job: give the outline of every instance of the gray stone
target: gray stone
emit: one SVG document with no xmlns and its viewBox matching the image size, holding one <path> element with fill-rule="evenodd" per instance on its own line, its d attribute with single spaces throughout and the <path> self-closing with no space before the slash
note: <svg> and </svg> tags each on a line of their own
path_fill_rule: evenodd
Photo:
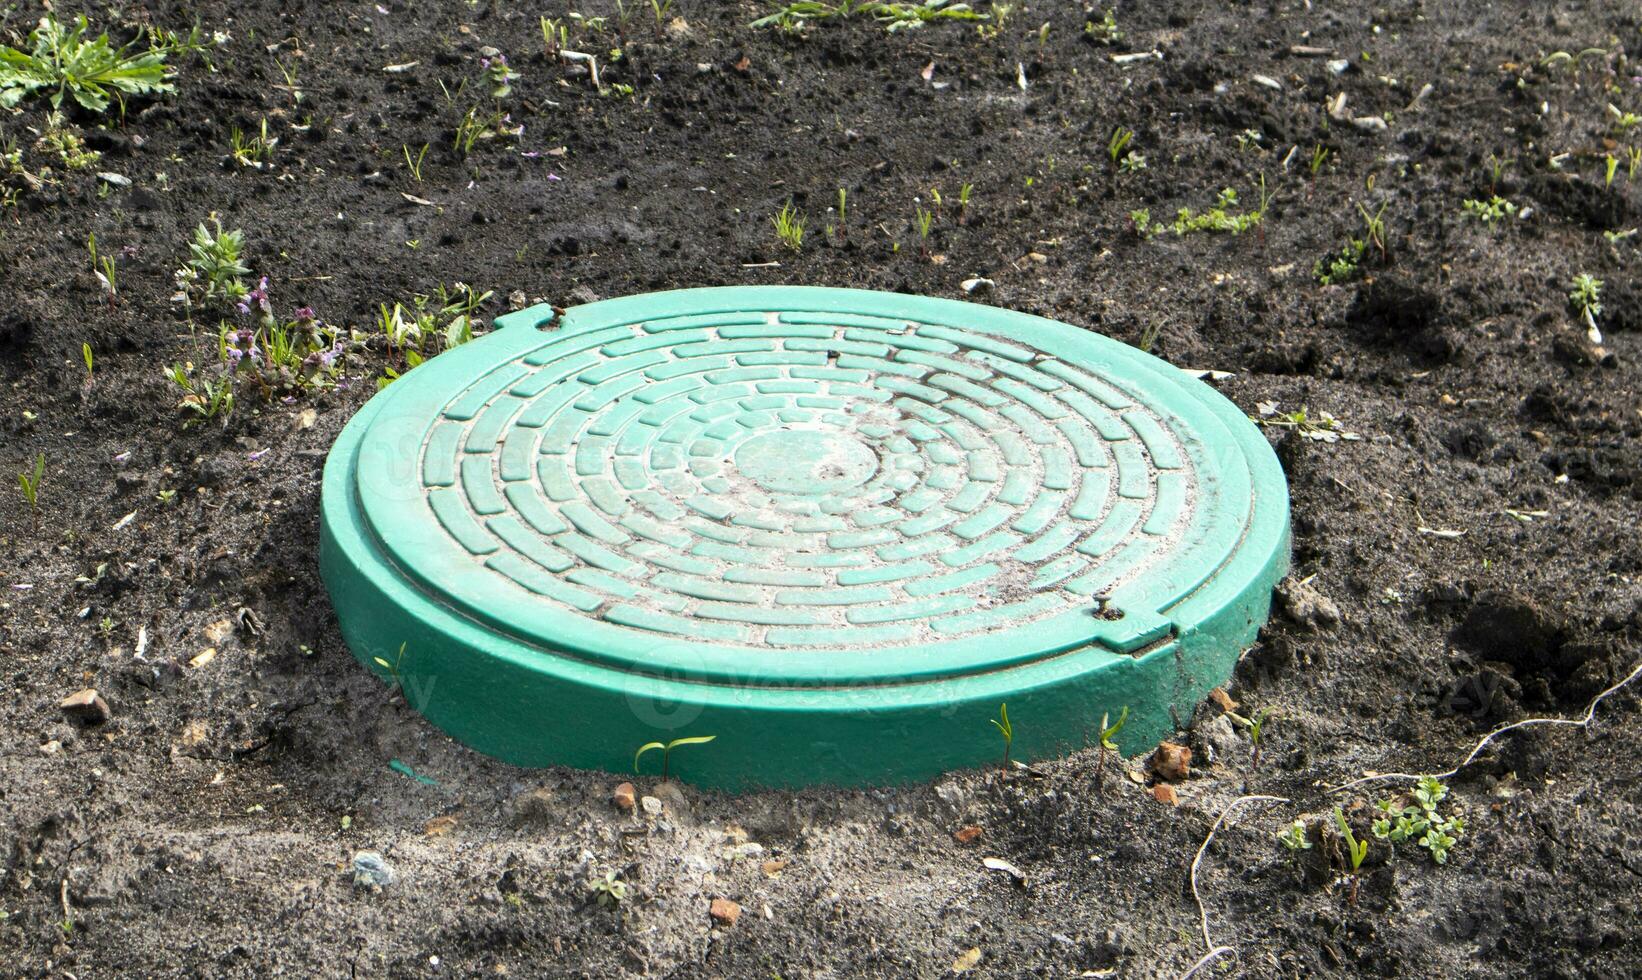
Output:
<svg viewBox="0 0 1642 980">
<path fill-rule="evenodd" d="M 352 863 L 353 883 L 355 888 L 379 891 L 393 883 L 397 874 L 378 851 L 356 851 Z"/>
</svg>

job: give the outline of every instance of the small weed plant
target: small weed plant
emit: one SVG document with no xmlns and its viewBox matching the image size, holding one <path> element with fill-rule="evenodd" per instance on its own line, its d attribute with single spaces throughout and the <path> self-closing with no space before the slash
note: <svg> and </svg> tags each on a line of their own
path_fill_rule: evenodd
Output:
<svg viewBox="0 0 1642 980">
<path fill-rule="evenodd" d="M 1514 203 L 1496 194 L 1486 201 L 1475 199 L 1467 199 L 1462 202 L 1462 213 L 1470 216 L 1490 225 L 1500 222 L 1515 215 L 1519 209 Z"/>
<path fill-rule="evenodd" d="M 1114 10 L 1108 9 L 1100 20 L 1092 19 L 1086 22 L 1084 29 L 1084 36 L 1099 44 L 1110 46 L 1122 40 L 1122 34 L 1116 19 Z"/>
<path fill-rule="evenodd" d="M 778 5 L 773 12 L 752 22 L 751 27 L 774 27 L 788 31 L 796 31 L 815 21 L 834 19 L 846 19 L 856 15 L 870 16 L 891 32 L 920 28 L 935 21 L 985 21 L 988 16 L 975 11 L 969 4 L 952 0 L 920 0 L 916 2 L 885 2 L 881 0 L 839 0 L 835 4 L 818 0 L 797 0 Z"/>
<path fill-rule="evenodd" d="M 1119 719 L 1114 723 L 1109 724 L 1109 714 L 1102 714 L 1101 729 L 1099 736 L 1099 752 L 1096 773 L 1096 787 L 1097 793 L 1102 786 L 1108 753 L 1117 753 L 1118 747 L 1113 739 L 1125 725 L 1130 710 L 1126 705 L 1121 711 Z"/>
<path fill-rule="evenodd" d="M 494 294 L 490 291 L 479 292 L 461 281 L 449 285 L 439 284 L 431 293 L 414 295 L 407 303 L 380 304 L 375 336 L 385 341 L 390 358 L 396 361 L 388 366 L 376 385 L 380 389 L 429 358 L 473 339 L 480 322 L 475 314 Z"/>
<path fill-rule="evenodd" d="M 779 243 L 795 253 L 802 250 L 806 218 L 803 212 L 798 210 L 790 200 L 771 218 Z M 839 200 L 842 207 L 843 198 Z"/>
<path fill-rule="evenodd" d="M 647 743 L 639 747 L 634 756 L 634 771 L 638 774 L 640 761 L 645 754 L 653 750 L 660 750 L 662 754 L 662 764 L 661 779 L 668 780 L 670 769 L 670 757 L 673 750 L 681 746 L 706 744 L 716 740 L 716 735 L 700 736 L 682 737 L 665 743 L 657 741 Z"/>
<path fill-rule="evenodd" d="M 589 888 L 598 904 L 607 908 L 616 908 L 626 899 L 629 887 L 627 883 L 621 880 L 616 871 L 608 871 L 603 875 L 592 879 Z"/>
<path fill-rule="evenodd" d="M 498 52 L 482 58 L 480 62 L 485 81 L 493 98 L 499 100 L 507 98 L 512 92 L 512 83 L 522 77 L 511 68 L 505 55 Z"/>
<path fill-rule="evenodd" d="M 1258 414 L 1249 416 L 1257 425 L 1270 428 L 1291 429 L 1298 433 L 1302 438 L 1329 443 L 1341 441 L 1358 441 L 1361 437 L 1356 433 L 1346 430 L 1336 417 L 1324 410 L 1314 414 L 1305 406 L 1291 412 L 1281 412 L 1277 402 L 1262 402 L 1257 405 Z"/>
<path fill-rule="evenodd" d="M 188 311 L 218 303 L 230 305 L 240 302 L 249 291 L 243 279 L 251 272 L 243 262 L 244 234 L 240 229 L 224 230 L 219 218 L 214 213 L 208 217 L 210 228 L 203 222 L 197 226 L 185 264 L 174 273 L 175 291 L 171 299 Z"/>
<path fill-rule="evenodd" d="M 166 57 L 171 49 L 166 46 L 141 46 L 134 43 L 115 49 L 106 33 L 88 39 L 89 22 L 85 16 L 78 16 L 68 25 L 47 14 L 27 37 L 28 51 L 0 45 L 0 107 L 13 108 L 30 96 L 47 93 L 53 107 L 60 107 L 66 95 L 88 111 L 103 112 L 111 99 L 131 95 L 160 94 L 174 90 L 167 80 Z"/>
<path fill-rule="evenodd" d="M 1012 745 L 1013 729 L 1007 713 L 1007 703 L 1000 703 L 1000 719 L 990 719 L 991 724 L 995 726 L 1003 738 L 1004 744 L 1004 750 L 1002 767 L 1004 772 L 1008 772 Z"/>
<path fill-rule="evenodd" d="M 1255 209 L 1239 213 L 1235 210 L 1239 205 L 1239 197 L 1233 188 L 1224 188 L 1220 193 L 1214 206 L 1205 212 L 1195 213 L 1189 208 L 1180 208 L 1171 229 L 1179 236 L 1202 232 L 1239 235 L 1260 225 L 1264 219 L 1270 202 L 1263 177 L 1260 183 L 1260 203 Z"/>
<path fill-rule="evenodd" d="M 38 511 L 38 494 L 46 469 L 46 461 L 44 453 L 39 453 L 33 463 L 32 469 L 27 469 L 18 474 L 18 482 L 24 499 L 31 511 L 37 515 Z"/>
<path fill-rule="evenodd" d="M 1596 317 L 1601 315 L 1603 308 L 1601 302 L 1602 281 L 1587 273 L 1581 273 L 1573 278 L 1568 296 L 1570 307 L 1577 317 L 1585 322 L 1590 330 L 1596 330 Z"/>
<path fill-rule="evenodd" d="M 271 163 L 274 149 L 279 141 L 277 137 L 269 137 L 267 118 L 262 118 L 258 132 L 248 135 L 238 127 L 234 127 L 231 132 L 230 158 L 240 166 L 260 170 L 264 169 Z"/>
<path fill-rule="evenodd" d="M 1447 788 L 1438 780 L 1430 776 L 1421 778 L 1413 792 L 1411 805 L 1400 806 L 1392 799 L 1382 800 L 1376 806 L 1384 815 L 1375 821 L 1372 830 L 1376 837 L 1394 844 L 1414 840 L 1428 851 L 1437 864 L 1445 864 L 1449 853 L 1464 829 L 1464 819 L 1452 815 L 1442 816 L 1440 806 L 1447 795 Z"/>
<path fill-rule="evenodd" d="M 1326 260 L 1319 260 L 1314 264 L 1313 275 L 1323 285 L 1339 284 L 1356 278 L 1363 262 L 1369 258 L 1372 252 L 1377 252 L 1383 262 L 1386 255 L 1384 213 L 1387 205 L 1383 203 L 1377 211 L 1371 215 L 1361 203 L 1357 206 L 1365 225 L 1361 237 L 1351 237 L 1336 255 Z"/>
</svg>

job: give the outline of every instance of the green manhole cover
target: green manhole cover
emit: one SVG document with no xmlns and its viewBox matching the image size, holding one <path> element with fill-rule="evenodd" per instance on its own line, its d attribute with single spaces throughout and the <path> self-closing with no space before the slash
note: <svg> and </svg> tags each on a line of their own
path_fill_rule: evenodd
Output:
<svg viewBox="0 0 1642 980">
<path fill-rule="evenodd" d="M 1283 475 L 1265 439 L 1227 399 L 1168 364 L 1104 337 L 1050 320 L 964 303 L 854 290 L 764 287 L 686 290 L 598 302 L 562 314 L 540 306 L 498 318 L 495 332 L 425 364 L 371 400 L 337 440 L 324 474 L 322 568 L 346 638 L 359 660 L 402 685 L 410 704 L 461 742 L 514 763 L 628 769 L 642 742 L 714 734 L 714 743 L 680 750 L 673 771 L 692 781 L 724 787 L 903 781 L 1000 759 L 1002 743 L 988 720 L 1007 701 L 1019 759 L 1044 757 L 1091 743 L 1103 714 L 1130 709 L 1124 747 L 1143 750 L 1225 677 L 1268 613 L 1271 587 L 1288 565 L 1288 501 Z"/>
</svg>

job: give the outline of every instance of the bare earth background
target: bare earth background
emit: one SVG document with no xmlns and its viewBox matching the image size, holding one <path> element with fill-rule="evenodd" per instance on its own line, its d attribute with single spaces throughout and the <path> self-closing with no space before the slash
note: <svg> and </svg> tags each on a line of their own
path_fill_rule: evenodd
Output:
<svg viewBox="0 0 1642 980">
<path fill-rule="evenodd" d="M 1372 802 L 1401 786 L 1328 796 L 1323 788 L 1372 770 L 1447 770 L 1494 724 L 1534 715 L 1573 716 L 1642 657 L 1638 525 L 1642 464 L 1637 237 L 1606 238 L 1642 223 L 1624 152 L 1642 137 L 1616 117 L 1642 108 L 1642 15 L 1629 3 L 1121 3 L 1115 46 L 1087 39 L 1079 3 L 1021 2 L 995 37 L 956 22 L 891 35 L 861 17 L 792 33 L 748 28 L 758 4 L 680 0 L 665 17 L 588 0 L 570 46 L 599 54 L 606 95 L 574 64 L 544 55 L 538 15 L 565 16 L 564 3 L 294 3 L 62 5 L 129 39 L 141 22 L 230 33 L 211 61 L 182 59 L 174 96 L 131 102 L 124 117 L 69 114 L 104 157 L 0 213 L 0 459 L 7 477 L 47 454 L 37 521 L 14 490 L 0 496 L 0 974 L 19 977 L 424 975 L 786 977 L 996 976 L 1176 976 L 1205 953 L 1186 869 L 1213 820 L 1244 788 L 1293 800 L 1245 806 L 1209 847 L 1198 883 L 1216 940 L 1238 948 L 1207 974 L 1629 977 L 1642 959 L 1636 692 L 1608 698 L 1590 730 L 1542 728 L 1507 737 L 1452 785 L 1469 827 L 1445 866 L 1374 840 L 1355 897 L 1328 866 L 1340 850 L 1324 819 L 1337 802 L 1365 836 Z M 345 388 L 186 429 L 162 366 L 206 357 L 167 300 L 188 234 L 212 210 L 247 234 L 250 263 L 283 308 L 310 303 L 327 321 L 369 327 L 378 306 L 457 279 L 496 293 L 486 317 L 521 299 L 567 304 L 667 287 L 785 281 L 959 296 L 965 278 L 996 281 L 970 298 L 1080 324 L 1132 343 L 1157 330 L 1156 352 L 1179 366 L 1236 372 L 1218 386 L 1244 409 L 1328 411 L 1361 440 L 1326 443 L 1271 429 L 1292 484 L 1297 579 L 1228 689 L 1245 710 L 1275 709 L 1257 772 L 1246 739 L 1207 705 L 1178 737 L 1196 753 L 1172 807 L 1114 768 L 1097 791 L 1093 751 L 1025 773 L 968 772 L 896 790 L 719 795 L 639 784 L 665 811 L 634 817 L 609 802 L 619 775 L 510 769 L 454 745 L 381 688 L 343 649 L 315 567 L 318 479 L 329 442 L 370 393 L 385 361 L 371 348 L 348 356 Z M 482 47 L 503 50 L 522 76 L 508 105 L 522 137 L 488 141 L 465 163 L 450 148 L 458 118 L 479 100 Z M 1262 173 L 1274 198 L 1262 227 L 1245 235 L 1136 236 L 1128 213 L 1207 209 L 1224 186 L 1252 205 Z M 1384 209 L 1388 247 L 1347 284 L 1319 286 L 1311 268 L 1362 228 L 1357 205 Z M 1601 349 L 1567 309 L 1568 280 L 1584 271 L 1605 281 Z M 263 172 L 226 163 L 231 130 L 266 120 L 279 145 Z M 108 308 L 84 253 L 87 233 L 120 258 L 121 303 Z M 91 729 L 69 723 L 57 702 L 87 685 L 102 691 L 114 717 Z M 380 850 L 399 877 L 379 894 L 353 888 L 349 862 L 360 849 Z M 0 118 L 34 169 L 45 109 L 38 100 Z M 769 217 L 789 199 L 811 217 L 802 253 L 779 248 Z M 1307 868 L 1293 866 L 1274 834 L 1304 814 L 1321 843 Z M 1132 127 L 1147 168 L 1118 174 L 1105 153 L 1114 126 Z M 947 201 L 924 258 L 912 222 L 935 187 Z M 615 870 L 631 888 L 617 911 L 592 903 L 588 882 Z M 1493 226 L 1463 214 L 1460 203 L 1499 194 L 1519 211 Z M 40 5 L 0 6 L 0 26 L 26 34 Z M 843 242 L 824 233 L 840 185 L 851 203 Z M 722 896 L 744 909 L 734 926 L 714 925 L 708 902 Z M 408 175 L 400 147 L 431 144 L 420 183 Z M 990 855 L 1024 871 L 1025 886 L 981 864 Z M 964 182 L 975 186 L 962 226 L 950 206 Z"/>
</svg>

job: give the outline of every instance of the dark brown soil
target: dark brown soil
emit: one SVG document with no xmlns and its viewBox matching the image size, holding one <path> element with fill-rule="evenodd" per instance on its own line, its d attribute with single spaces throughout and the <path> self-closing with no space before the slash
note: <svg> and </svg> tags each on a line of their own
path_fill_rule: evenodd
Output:
<svg viewBox="0 0 1642 980">
<path fill-rule="evenodd" d="M 1025 1 L 992 39 L 961 23 L 890 35 L 860 18 L 792 34 L 748 29 L 756 4 L 680 0 L 671 30 L 644 9 L 571 38 L 600 59 L 604 96 L 575 64 L 545 57 L 537 14 L 564 14 L 563 3 L 295 3 L 132 3 L 114 31 L 128 38 L 139 21 L 232 33 L 213 61 L 184 60 L 175 94 L 98 117 L 70 113 L 102 160 L 23 196 L 0 220 L 0 460 L 12 473 L 47 455 L 37 518 L 13 490 L 0 499 L 0 911 L 0 972 L 8 976 L 942 976 L 971 948 L 984 976 L 1177 976 L 1206 952 L 1186 870 L 1216 815 L 1245 789 L 1293 801 L 1246 804 L 1207 850 L 1198 882 L 1213 939 L 1238 950 L 1203 973 L 1629 977 L 1642 959 L 1638 696 L 1628 688 L 1598 706 L 1591 729 L 1540 727 L 1504 737 L 1451 785 L 1468 827 L 1445 865 L 1375 839 L 1357 884 L 1339 880 L 1336 803 L 1366 838 L 1372 802 L 1407 788 L 1397 782 L 1332 796 L 1324 788 L 1372 771 L 1448 770 L 1492 725 L 1536 715 L 1575 717 L 1642 652 L 1642 359 L 1637 251 L 1642 194 L 1626 176 L 1625 147 L 1640 144 L 1607 110 L 1642 111 L 1640 16 L 1632 3 L 1123 3 L 1115 47 L 1085 39 L 1079 4 Z M 163 366 L 207 358 L 167 299 L 191 229 L 213 210 L 247 233 L 252 268 L 271 279 L 277 303 L 368 329 L 378 306 L 457 279 L 497 293 L 564 304 L 667 287 L 787 281 L 957 296 L 971 276 L 997 283 L 970 298 L 1066 320 L 1132 342 L 1157 330 L 1156 352 L 1180 366 L 1236 372 L 1218 386 L 1251 414 L 1262 401 L 1331 414 L 1361 439 L 1326 443 L 1271 429 L 1292 484 L 1296 580 L 1228 690 L 1244 711 L 1274 708 L 1260 766 L 1209 705 L 1180 736 L 1196 753 L 1172 807 L 1115 768 L 1097 789 L 1094 751 L 1010 777 L 976 771 L 897 790 L 718 796 L 684 788 L 658 820 L 621 814 L 608 801 L 619 775 L 509 769 L 456 746 L 383 691 L 343 648 L 315 567 L 318 479 L 329 442 L 373 389 L 383 356 L 355 351 L 343 390 L 263 405 L 248 396 L 230 422 L 185 428 Z M 481 47 L 502 49 L 522 75 L 508 104 L 521 139 L 487 141 L 464 163 L 450 147 L 461 113 L 487 99 L 478 78 Z M 1261 227 L 1244 235 L 1136 236 L 1129 212 L 1204 211 L 1228 185 L 1251 207 L 1262 173 L 1273 201 Z M 1383 211 L 1388 234 L 1350 282 L 1321 287 L 1310 270 L 1361 230 L 1358 204 Z M 279 143 L 268 171 L 227 164 L 230 130 L 266 119 Z M 1568 310 L 1569 279 L 1584 271 L 1606 282 L 1600 348 Z M 353 888 L 348 863 L 362 849 L 380 850 L 399 875 L 380 895 Z M 121 299 L 108 308 L 82 246 L 89 232 L 120 261 Z M 802 253 L 779 247 L 769 217 L 789 199 L 810 215 Z M 102 692 L 113 719 L 81 729 L 57 705 L 84 686 Z M 0 120 L 38 170 L 39 101 Z M 1132 127 L 1147 168 L 1119 174 L 1105 153 L 1114 126 Z M 1301 814 L 1314 821 L 1315 850 L 1296 866 L 1274 835 Z M 1500 194 L 1519 211 L 1492 226 L 1462 213 L 1461 201 Z M 631 885 L 618 911 L 593 903 L 588 882 L 613 870 Z M 937 186 L 945 202 L 924 255 L 911 219 Z M 837 187 L 850 191 L 845 234 L 826 236 Z M 427 142 L 423 181 L 411 180 L 400 150 Z M 11 4 L 0 23 L 26 32 L 39 8 Z M 708 918 L 715 896 L 741 903 L 734 927 Z M 991 855 L 1019 867 L 1026 884 L 981 865 Z M 1111 55 L 1157 50 L 1162 59 L 1115 65 Z M 961 223 L 954 202 L 963 183 L 975 188 Z M 276 61 L 297 67 L 297 104 Z"/>
</svg>

